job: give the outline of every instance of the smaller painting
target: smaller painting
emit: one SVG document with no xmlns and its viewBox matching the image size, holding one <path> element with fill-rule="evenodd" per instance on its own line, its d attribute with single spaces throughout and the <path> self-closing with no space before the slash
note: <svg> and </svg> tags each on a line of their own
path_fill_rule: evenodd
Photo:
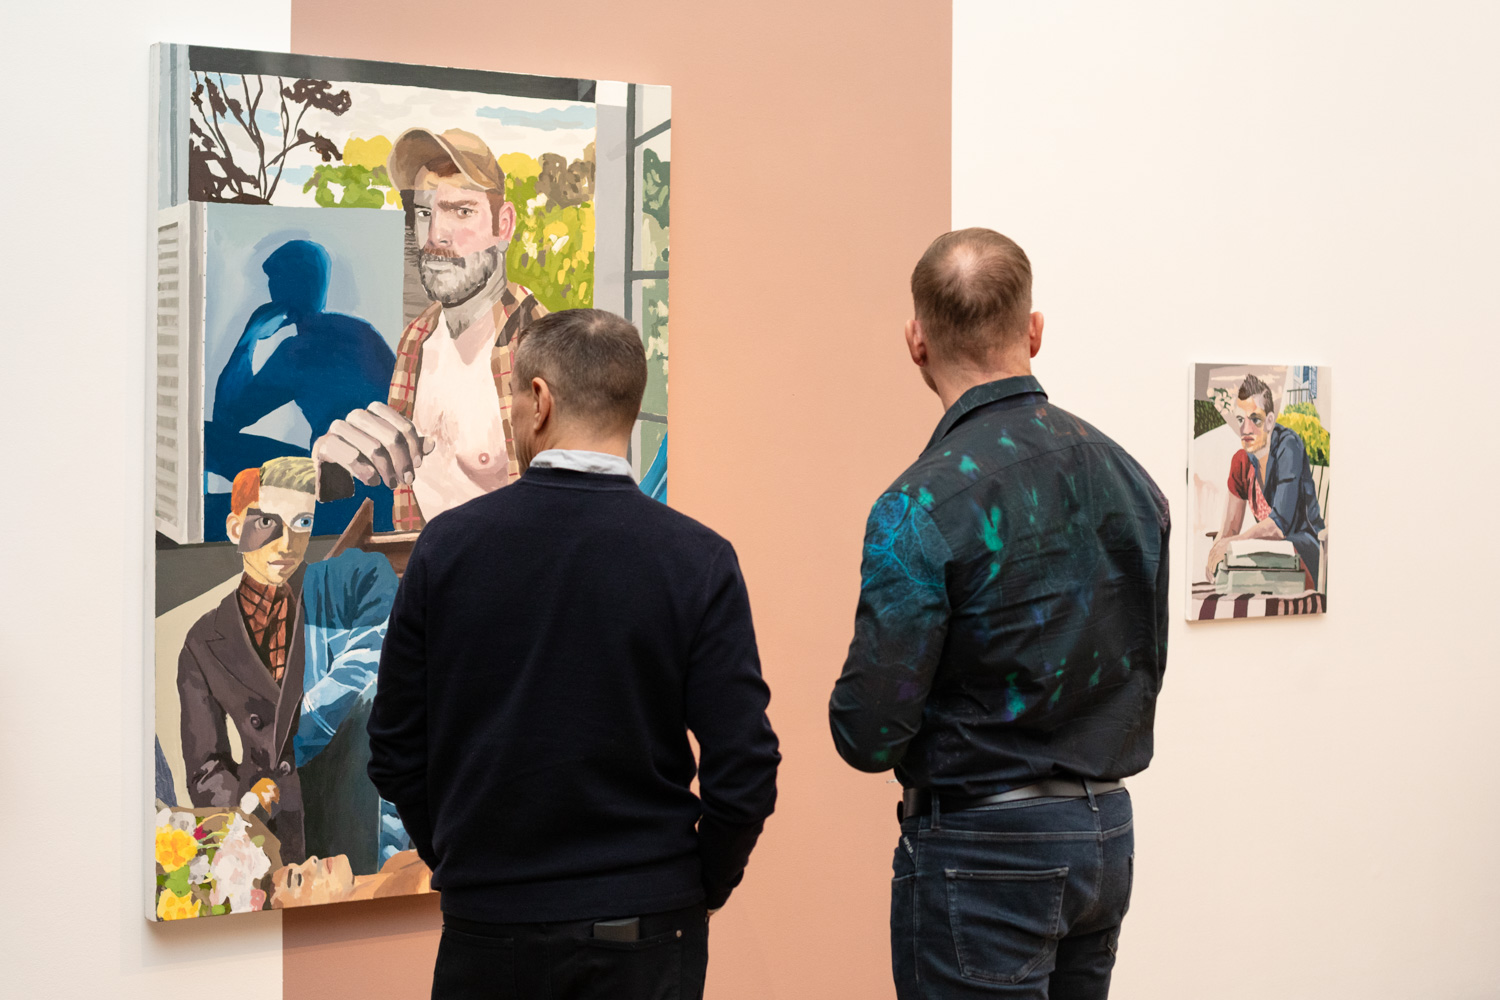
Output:
<svg viewBox="0 0 1500 1000">
<path fill-rule="evenodd" d="M 1187 618 L 1194 621 L 1320 613 L 1326 612 L 1329 551 L 1330 432 L 1331 428 L 1330 373 L 1328 366 L 1201 364 L 1194 366 L 1189 455 L 1189 557 Z"/>
</svg>

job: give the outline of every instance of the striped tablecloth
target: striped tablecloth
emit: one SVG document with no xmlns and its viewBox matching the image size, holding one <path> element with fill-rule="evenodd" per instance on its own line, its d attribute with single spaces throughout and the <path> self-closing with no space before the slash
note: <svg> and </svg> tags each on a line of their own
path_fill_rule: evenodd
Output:
<svg viewBox="0 0 1500 1000">
<path fill-rule="evenodd" d="M 1324 613 L 1326 609 L 1326 595 L 1311 590 L 1295 597 L 1276 597 L 1254 594 L 1218 595 L 1212 585 L 1205 582 L 1193 586 L 1188 616 L 1192 620 L 1211 620 Z"/>
</svg>

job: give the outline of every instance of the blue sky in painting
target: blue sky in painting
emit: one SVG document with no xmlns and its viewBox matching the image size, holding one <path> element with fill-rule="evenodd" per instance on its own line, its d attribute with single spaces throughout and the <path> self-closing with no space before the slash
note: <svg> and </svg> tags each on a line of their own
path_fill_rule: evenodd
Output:
<svg viewBox="0 0 1500 1000">
<path fill-rule="evenodd" d="M 481 107 L 476 112 L 479 117 L 497 120 L 503 125 L 538 129 L 542 131 L 588 129 L 596 127 L 596 113 L 594 107 L 551 108 L 538 111 L 526 111 L 503 107 Z"/>
</svg>

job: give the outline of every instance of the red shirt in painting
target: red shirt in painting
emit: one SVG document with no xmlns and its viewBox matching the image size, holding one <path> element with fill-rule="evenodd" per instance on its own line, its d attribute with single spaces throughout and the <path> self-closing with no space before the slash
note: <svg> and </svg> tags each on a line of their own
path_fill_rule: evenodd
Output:
<svg viewBox="0 0 1500 1000">
<path fill-rule="evenodd" d="M 1264 495 L 1254 464 L 1245 450 L 1239 449 L 1234 454 L 1228 479 L 1228 488 L 1234 496 L 1247 501 L 1256 522 L 1263 521 L 1271 515 L 1271 507 Z M 1307 591 L 1316 590 L 1316 582 L 1305 560 L 1298 556 L 1304 570 Z"/>
<path fill-rule="evenodd" d="M 1257 521 L 1265 520 L 1270 514 L 1271 508 L 1264 496 L 1254 464 L 1245 450 L 1241 449 L 1234 454 L 1228 479 L 1228 488 L 1233 495 L 1249 502 L 1253 515 Z"/>
</svg>

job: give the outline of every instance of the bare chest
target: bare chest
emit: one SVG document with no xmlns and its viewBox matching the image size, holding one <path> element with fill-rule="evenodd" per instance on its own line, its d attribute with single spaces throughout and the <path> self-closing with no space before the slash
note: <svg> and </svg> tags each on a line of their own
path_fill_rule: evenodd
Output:
<svg viewBox="0 0 1500 1000">
<path fill-rule="evenodd" d="M 442 325 L 423 343 L 412 423 L 429 450 L 417 472 L 413 487 L 424 516 L 429 517 L 505 484 L 508 461 L 500 406 L 488 346 L 461 345 Z"/>
</svg>

